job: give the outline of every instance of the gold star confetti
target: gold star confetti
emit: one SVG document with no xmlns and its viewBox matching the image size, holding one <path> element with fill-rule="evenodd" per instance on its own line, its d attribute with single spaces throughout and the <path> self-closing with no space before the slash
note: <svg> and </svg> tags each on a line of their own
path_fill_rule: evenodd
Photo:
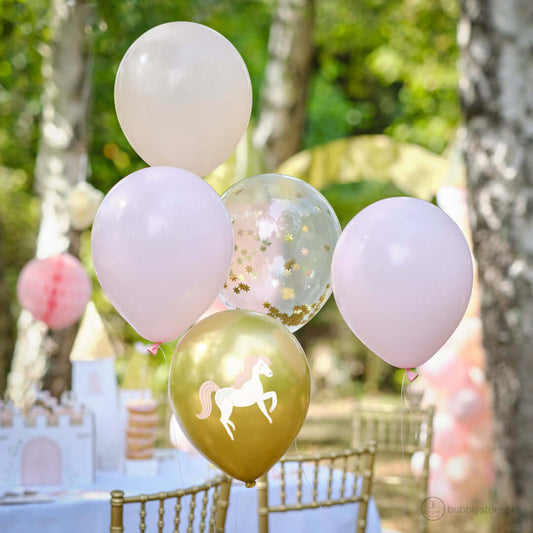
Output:
<svg viewBox="0 0 533 533">
<path fill-rule="evenodd" d="M 228 285 L 227 287 L 227 283 L 224 283 L 224 284 L 223 288 L 226 289 L 227 289 Z"/>
<path fill-rule="evenodd" d="M 235 243 L 234 247 L 234 251 L 237 251 L 238 249 L 238 247 Z"/>
<path fill-rule="evenodd" d="M 307 248 L 302 248 L 301 251 L 301 255 L 306 256 L 307 256 L 309 252 Z"/>
<path fill-rule="evenodd" d="M 242 236 L 244 232 L 243 231 L 241 228 L 240 230 L 238 230 L 237 234 L 240 236 Z"/>
<path fill-rule="evenodd" d="M 234 286 L 233 291 L 235 294 L 239 294 L 240 293 L 240 289 L 239 287 L 235 287 Z"/>
<path fill-rule="evenodd" d="M 230 280 L 234 282 L 237 281 L 237 276 L 236 278 L 235 274 L 231 273 L 229 277 Z"/>
<path fill-rule="evenodd" d="M 294 289 L 289 287 L 283 287 L 281 291 L 283 300 L 290 300 L 294 299 L 295 296 Z"/>
<path fill-rule="evenodd" d="M 285 236 L 285 240 L 286 242 L 290 242 L 294 240 L 294 238 L 292 234 L 286 234 Z"/>
<path fill-rule="evenodd" d="M 243 249 L 242 248 L 241 253 L 243 256 L 248 254 L 248 253 L 247 249 Z"/>
<path fill-rule="evenodd" d="M 310 269 L 306 271 L 306 276 L 311 277 L 313 274 L 313 270 Z"/>
<path fill-rule="evenodd" d="M 300 269 L 300 265 L 298 263 L 294 263 L 293 268 L 294 271 L 298 271 Z"/>
<path fill-rule="evenodd" d="M 305 225 L 301 227 L 302 231 L 302 232 L 307 233 L 308 231 L 308 226 Z"/>
<path fill-rule="evenodd" d="M 251 265 L 247 265 L 245 268 L 245 271 L 249 274 L 253 274 L 254 270 L 252 266 Z"/>
<path fill-rule="evenodd" d="M 242 260 L 241 258 L 237 258 L 236 262 L 238 263 L 236 264 L 242 264 Z"/>
<path fill-rule="evenodd" d="M 291 258 L 288 262 L 285 263 L 284 268 L 286 270 L 291 270 L 295 263 L 295 259 Z"/>
<path fill-rule="evenodd" d="M 250 291 L 250 287 L 246 284 L 242 283 L 239 283 L 238 288 L 244 292 L 248 292 Z"/>
<path fill-rule="evenodd" d="M 326 244 L 324 246 L 324 251 L 327 252 L 330 250 L 330 246 Z"/>
<path fill-rule="evenodd" d="M 271 306 L 271 304 L 267 301 L 263 303 L 263 307 L 267 309 L 269 309 Z"/>
<path fill-rule="evenodd" d="M 252 231 L 251 229 L 247 231 L 247 234 L 250 236 L 252 236 L 254 232 L 253 233 L 253 229 Z"/>
<path fill-rule="evenodd" d="M 245 279 L 244 275 L 243 274 L 239 274 L 238 279 L 242 281 L 246 280 Z"/>
</svg>

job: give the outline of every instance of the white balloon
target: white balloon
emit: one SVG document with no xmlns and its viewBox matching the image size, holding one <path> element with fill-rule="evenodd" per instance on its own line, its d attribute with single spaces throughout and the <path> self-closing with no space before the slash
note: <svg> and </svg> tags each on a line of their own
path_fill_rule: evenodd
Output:
<svg viewBox="0 0 533 533">
<path fill-rule="evenodd" d="M 212 29 L 196 23 L 179 21 L 156 26 L 139 37 L 130 47 L 120 63 L 115 82 L 115 104 L 118 120 L 126 137 L 136 152 L 150 165 L 181 167 L 203 177 L 225 161 L 235 148 L 246 129 L 250 117 L 252 101 L 251 82 L 245 63 L 237 50 L 227 39 Z"/>
</svg>

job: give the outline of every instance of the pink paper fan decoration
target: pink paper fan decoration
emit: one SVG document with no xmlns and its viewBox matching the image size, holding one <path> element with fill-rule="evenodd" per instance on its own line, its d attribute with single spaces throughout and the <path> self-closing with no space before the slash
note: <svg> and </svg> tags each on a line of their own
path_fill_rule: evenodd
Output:
<svg viewBox="0 0 533 533">
<path fill-rule="evenodd" d="M 35 319 L 45 322 L 52 329 L 62 329 L 75 323 L 81 316 L 91 296 L 92 288 L 90 279 L 80 261 L 69 254 L 61 254 L 44 259 L 33 259 L 25 265 L 18 279 L 17 288 L 17 295 L 21 306 L 32 314 Z"/>
</svg>

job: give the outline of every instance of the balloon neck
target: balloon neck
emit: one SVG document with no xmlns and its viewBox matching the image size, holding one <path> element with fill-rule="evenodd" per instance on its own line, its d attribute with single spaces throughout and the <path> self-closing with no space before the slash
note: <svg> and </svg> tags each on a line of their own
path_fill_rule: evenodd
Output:
<svg viewBox="0 0 533 533">
<path fill-rule="evenodd" d="M 415 370 L 411 369 L 406 369 L 406 371 L 407 377 L 410 383 L 411 383 L 419 376 L 417 372 Z"/>
<path fill-rule="evenodd" d="M 147 349 L 150 354 L 155 356 L 161 345 L 160 341 L 149 346 Z"/>
<path fill-rule="evenodd" d="M 253 482 L 245 482 L 245 486 L 248 488 L 252 488 L 256 485 L 256 481 L 251 481 Z"/>
</svg>

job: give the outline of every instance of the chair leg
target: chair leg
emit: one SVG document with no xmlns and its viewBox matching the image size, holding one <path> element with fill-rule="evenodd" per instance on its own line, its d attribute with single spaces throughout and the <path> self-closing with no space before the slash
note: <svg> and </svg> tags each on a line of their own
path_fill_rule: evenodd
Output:
<svg viewBox="0 0 533 533">
<path fill-rule="evenodd" d="M 231 480 L 227 480 L 221 484 L 219 498 L 218 498 L 216 518 L 215 521 L 215 533 L 224 533 L 225 529 L 225 523 L 227 510 L 229 503 L 229 499 L 231 483 Z"/>
<path fill-rule="evenodd" d="M 123 520 L 124 492 L 119 490 L 115 490 L 111 492 L 111 514 L 110 533 L 124 533 Z"/>
<path fill-rule="evenodd" d="M 376 450 L 374 441 L 370 446 L 369 452 L 366 457 L 361 490 L 362 499 L 359 505 L 356 527 L 356 533 L 365 533 L 367 520 L 368 504 L 372 490 L 373 473 L 374 467 L 375 454 Z"/>
</svg>

